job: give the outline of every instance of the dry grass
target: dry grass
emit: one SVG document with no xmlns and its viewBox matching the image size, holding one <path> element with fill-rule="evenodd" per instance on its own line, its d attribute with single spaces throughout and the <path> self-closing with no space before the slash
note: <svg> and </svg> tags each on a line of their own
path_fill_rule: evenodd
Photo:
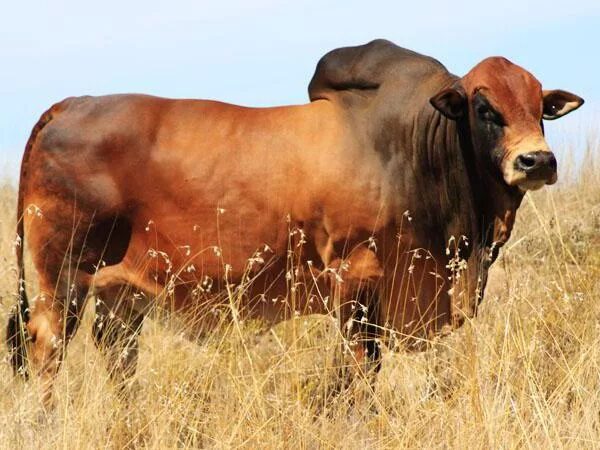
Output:
<svg viewBox="0 0 600 450">
<path fill-rule="evenodd" d="M 583 169 L 567 176 L 563 169 L 561 184 L 527 196 L 519 213 L 516 229 L 500 260 L 493 267 L 490 284 L 480 316 L 449 337 L 433 342 L 430 350 L 419 354 L 386 353 L 374 394 L 348 394 L 330 402 L 323 398 L 336 373 L 330 362 L 338 340 L 330 319 L 298 318 L 259 335 L 253 323 L 227 329 L 198 345 L 182 338 L 176 317 L 148 319 L 141 337 L 141 353 L 133 402 L 119 400 L 90 337 L 91 310 L 71 345 L 56 387 L 58 406 L 52 414 L 43 417 L 34 382 L 26 383 L 13 379 L 8 362 L 0 365 L 0 443 L 3 448 L 173 448 L 177 447 L 314 448 L 402 448 L 481 448 L 546 447 L 585 448 L 600 447 L 600 194 L 600 153 L 596 153 L 587 155 Z M 9 308 L 14 303 L 15 265 L 11 247 L 14 240 L 15 190 L 7 185 L 0 192 L 0 298 L 0 322 L 5 323 Z"/>
</svg>

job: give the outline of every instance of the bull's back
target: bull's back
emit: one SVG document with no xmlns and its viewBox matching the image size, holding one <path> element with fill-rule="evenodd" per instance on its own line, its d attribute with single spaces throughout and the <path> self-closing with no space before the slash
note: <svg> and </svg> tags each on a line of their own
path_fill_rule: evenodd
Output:
<svg viewBox="0 0 600 450">
<path fill-rule="evenodd" d="M 302 164 L 297 158 L 310 159 L 310 150 L 315 142 L 307 142 L 301 124 L 286 120 L 290 107 L 272 108 L 245 108 L 218 102 L 199 100 L 174 100 L 142 95 L 111 95 L 113 96 L 69 98 L 54 106 L 52 118 L 39 133 L 29 158 L 40 170 L 37 175 L 47 181 L 49 177 L 62 179 L 64 191 L 77 189 L 102 203 L 103 199 L 113 199 L 119 189 L 123 202 L 129 202 L 159 188 L 180 195 L 184 186 L 171 187 L 184 181 L 193 186 L 199 180 L 203 186 L 220 185 L 223 189 L 235 179 L 243 183 L 245 178 L 258 177 L 289 181 L 293 173 L 285 173 L 292 165 L 302 172 Z M 110 188 L 107 177 L 113 180 L 116 185 Z M 277 186 L 280 193 L 284 186 Z"/>
<path fill-rule="evenodd" d="M 202 172 L 205 166 L 214 166 L 215 161 L 228 157 L 224 143 L 231 132 L 224 117 L 230 115 L 219 112 L 235 106 L 231 105 L 215 108 L 216 102 L 196 100 L 175 100 L 143 95 L 109 95 L 111 96 L 69 98 L 53 106 L 51 117 L 37 134 L 26 160 L 28 176 L 20 181 L 27 196 L 38 197 L 45 192 L 65 199 L 77 196 L 80 205 L 99 210 L 116 210 L 136 207 L 151 200 L 157 192 L 183 194 L 180 186 L 173 186 L 188 176 L 179 169 L 187 167 L 190 172 Z"/>
</svg>

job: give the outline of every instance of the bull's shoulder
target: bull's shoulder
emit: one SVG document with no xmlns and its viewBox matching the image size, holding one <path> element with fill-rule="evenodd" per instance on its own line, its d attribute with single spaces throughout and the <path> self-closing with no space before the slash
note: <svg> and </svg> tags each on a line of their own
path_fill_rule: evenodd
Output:
<svg viewBox="0 0 600 450">
<path fill-rule="evenodd" d="M 448 71 L 440 62 L 433 58 L 399 46 L 382 38 L 363 45 L 339 48 L 332 51 L 323 56 L 318 63 L 314 74 L 309 86 L 309 95 L 311 100 L 328 97 L 328 94 L 349 90 L 374 91 L 387 81 L 403 77 L 418 83 L 423 76 Z"/>
</svg>

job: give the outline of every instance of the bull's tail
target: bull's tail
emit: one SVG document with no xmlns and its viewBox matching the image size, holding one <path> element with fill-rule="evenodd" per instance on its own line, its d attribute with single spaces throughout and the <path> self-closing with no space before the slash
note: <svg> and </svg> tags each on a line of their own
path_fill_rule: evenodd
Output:
<svg viewBox="0 0 600 450">
<path fill-rule="evenodd" d="M 29 319 L 29 304 L 25 287 L 25 279 L 23 255 L 24 238 L 23 209 L 22 196 L 20 187 L 17 210 L 18 219 L 17 226 L 16 251 L 17 261 L 18 282 L 17 303 L 9 319 L 7 327 L 7 343 L 13 368 L 15 373 L 27 377 L 26 356 L 26 348 L 25 344 L 27 339 L 25 325 Z"/>
<path fill-rule="evenodd" d="M 21 166 L 17 205 L 17 235 L 15 244 L 17 261 L 18 282 L 17 303 L 9 319 L 7 326 L 7 343 L 13 369 L 18 374 L 27 377 L 27 367 L 26 348 L 27 334 L 25 326 L 29 319 L 29 303 L 26 292 L 24 262 L 24 192 L 30 154 L 38 133 L 51 119 L 57 106 L 53 106 L 41 116 L 39 120 L 33 128 L 25 149 Z"/>
</svg>

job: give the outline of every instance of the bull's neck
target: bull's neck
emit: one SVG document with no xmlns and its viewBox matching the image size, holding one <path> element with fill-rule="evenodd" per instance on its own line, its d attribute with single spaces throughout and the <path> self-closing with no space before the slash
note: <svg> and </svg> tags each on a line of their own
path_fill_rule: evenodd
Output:
<svg viewBox="0 0 600 450">
<path fill-rule="evenodd" d="M 516 188 L 511 188 L 505 185 L 497 173 L 489 166 L 480 161 L 477 154 L 483 150 L 473 148 L 467 121 L 452 121 L 428 105 L 416 116 L 414 125 L 425 132 L 413 133 L 412 142 L 414 159 L 413 166 L 417 166 L 420 173 L 426 174 L 421 187 L 426 208 L 435 216 L 427 219 L 433 219 L 437 230 L 444 230 L 442 244 L 446 245 L 453 235 L 456 240 L 461 236 L 466 236 L 471 245 L 465 249 L 467 254 L 472 250 L 482 250 L 501 246 L 509 237 L 517 208 L 523 196 Z"/>
</svg>

